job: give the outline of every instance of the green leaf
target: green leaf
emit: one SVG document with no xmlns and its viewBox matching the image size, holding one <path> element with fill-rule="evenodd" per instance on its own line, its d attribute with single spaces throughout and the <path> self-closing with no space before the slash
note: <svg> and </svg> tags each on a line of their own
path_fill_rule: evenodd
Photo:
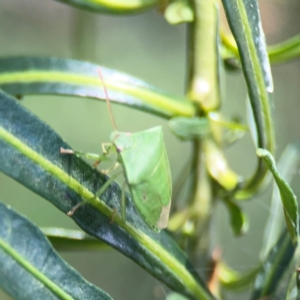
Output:
<svg viewBox="0 0 300 300">
<path fill-rule="evenodd" d="M 295 252 L 295 248 L 292 243 L 288 235 L 286 230 L 284 230 L 280 237 L 278 241 L 271 250 L 267 258 L 264 262 L 262 266 L 261 270 L 257 275 L 255 280 L 252 294 L 251 298 L 252 300 L 263 299 L 268 299 L 275 291 L 279 284 L 293 257 Z"/>
<path fill-rule="evenodd" d="M 222 187 L 228 191 L 231 191 L 237 188 L 237 187 L 242 180 L 242 178 L 229 167 L 227 163 L 226 159 L 220 147 L 211 139 L 206 139 L 203 144 L 204 152 L 205 152 L 206 160 L 205 159 L 207 169 L 211 177 L 215 179 Z"/>
<path fill-rule="evenodd" d="M 273 63 L 281 63 L 285 62 L 290 61 L 299 57 L 300 55 L 300 35 L 297 35 L 292 38 L 285 41 L 279 44 L 271 46 L 268 48 L 269 58 L 272 64 Z"/>
<path fill-rule="evenodd" d="M 71 267 L 64 261 L 60 257 L 51 246 L 49 242 L 38 228 L 28 220 L 0 202 L 0 285 L 3 290 L 15 299 L 98 299 L 112 299 L 110 296 L 81 277 L 80 274 Z"/>
<path fill-rule="evenodd" d="M 0 59 L 0 88 L 13 95 L 40 94 L 55 94 L 68 95 L 91 98 L 105 100 L 102 81 L 98 77 L 97 69 L 99 66 L 90 63 L 67 59 L 23 57 L 8 57 Z M 109 95 L 109 99 L 113 102 L 137 108 L 137 109 L 168 118 L 179 115 L 190 117 L 194 115 L 194 109 L 192 105 L 183 98 L 174 98 L 152 87 L 140 80 L 122 73 L 102 67 L 100 68 L 107 87 Z"/>
<path fill-rule="evenodd" d="M 239 236 L 243 234 L 248 230 L 249 226 L 248 218 L 247 217 L 236 203 L 228 199 L 224 199 L 224 202 L 226 206 L 230 216 L 230 219 L 231 227 L 235 236 Z"/>
<path fill-rule="evenodd" d="M 54 0 L 63 3 L 73 6 L 90 11 L 103 13 L 120 14 L 134 13 L 136 12 L 143 11 L 150 8 L 159 3 L 159 0 Z"/>
<path fill-rule="evenodd" d="M 59 251 L 71 251 L 86 250 L 90 250 L 109 249 L 108 246 L 97 239 L 91 236 L 80 230 L 73 230 L 62 228 L 47 227 L 45 228 L 40 228 L 47 237 L 55 249 Z"/>
<path fill-rule="evenodd" d="M 100 198 L 95 197 L 95 193 L 106 183 L 107 177 L 74 155 L 60 155 L 60 148 L 71 148 L 51 128 L 21 106 L 15 99 L 0 91 L 0 170 L 49 201 L 63 212 L 66 213 L 84 199 L 89 199 L 89 204 L 84 205 L 75 211 L 72 218 L 84 231 L 108 244 L 136 262 L 154 276 L 175 290 L 192 298 L 201 299 L 214 299 L 198 276 L 184 254 L 166 232 L 157 233 L 148 228 L 137 212 L 128 194 L 126 198 L 126 222 L 123 222 L 121 215 L 121 188 L 113 182 Z"/>
<path fill-rule="evenodd" d="M 273 91 L 273 83 L 265 41 L 265 37 L 262 28 L 257 0 L 222 0 L 230 27 L 236 41 L 238 48 L 244 74 L 246 81 L 257 133 L 257 143 L 258 147 L 266 149 L 273 153 L 275 148 L 274 128 L 273 123 L 271 109 L 271 101 L 270 96 Z M 263 184 L 267 173 L 267 169 L 264 165 L 261 159 L 259 159 L 258 165 L 255 173 L 248 181 L 243 189 L 236 194 L 236 199 L 243 199 L 251 197 Z"/>
<path fill-rule="evenodd" d="M 288 62 L 292 60 L 297 59 L 300 55 L 300 35 L 297 35 L 280 43 L 268 47 L 268 56 L 271 64 L 281 63 Z M 231 37 L 221 32 L 222 40 L 222 57 L 226 62 L 233 63 L 240 57 L 238 52 L 236 43 L 231 42 Z M 235 63 L 234 66 L 232 63 L 233 70 L 238 70 L 240 66 Z"/>
<path fill-rule="evenodd" d="M 273 189 L 271 202 L 269 206 L 269 217 L 265 227 L 264 234 L 263 245 L 261 249 L 261 258 L 264 259 L 271 249 L 275 244 L 279 237 L 284 225 L 284 215 L 282 209 L 282 204 L 281 199 L 280 192 L 276 184 L 274 184 Z M 296 173 L 300 160 L 300 151 L 299 147 L 294 144 L 289 144 L 281 155 L 277 166 L 278 172 L 289 185 Z"/>
<path fill-rule="evenodd" d="M 218 267 L 220 269 L 218 269 L 220 280 L 220 282 L 223 288 L 230 290 L 242 290 L 247 288 L 251 284 L 252 284 L 256 276 L 261 269 L 261 266 L 254 268 L 248 272 L 243 274 L 236 271 L 232 269 L 227 265 L 223 262 L 222 261 Z"/>
<path fill-rule="evenodd" d="M 290 276 L 290 281 L 287 290 L 285 300 L 298 300 L 300 299 L 299 282 L 299 270 L 297 267 L 297 270 L 293 272 L 291 278 Z"/>
<path fill-rule="evenodd" d="M 299 231 L 299 216 L 297 198 L 289 185 L 282 177 L 277 170 L 275 162 L 273 157 L 270 152 L 264 149 L 257 149 L 257 155 L 262 158 L 263 158 L 266 163 L 268 167 L 272 173 L 279 190 L 282 202 L 284 209 L 284 214 L 288 230 L 291 238 L 294 244 L 296 244 L 298 239 Z"/>
<path fill-rule="evenodd" d="M 202 139 L 206 137 L 211 133 L 208 119 L 204 117 L 200 118 L 192 118 L 176 117 L 171 119 L 168 123 L 170 129 L 172 133 L 178 137 L 180 139 L 184 141 L 188 141 L 196 139 Z"/>
</svg>

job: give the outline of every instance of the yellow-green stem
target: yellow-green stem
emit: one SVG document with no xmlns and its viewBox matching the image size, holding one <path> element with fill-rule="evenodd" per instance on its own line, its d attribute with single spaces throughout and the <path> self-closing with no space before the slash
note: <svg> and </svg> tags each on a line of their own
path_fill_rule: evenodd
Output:
<svg viewBox="0 0 300 300">
<path fill-rule="evenodd" d="M 217 46 L 218 19 L 217 2 L 214 0 L 194 0 L 193 3 L 194 15 L 195 13 L 194 22 L 190 24 L 189 51 L 189 69 L 188 96 L 191 101 L 195 102 L 200 106 L 199 108 L 207 112 L 218 108 L 219 104 L 218 69 Z"/>
</svg>

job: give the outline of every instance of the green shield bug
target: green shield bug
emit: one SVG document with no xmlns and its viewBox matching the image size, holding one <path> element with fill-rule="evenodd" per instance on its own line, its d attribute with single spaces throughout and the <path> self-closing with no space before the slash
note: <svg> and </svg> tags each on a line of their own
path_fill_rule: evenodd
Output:
<svg viewBox="0 0 300 300">
<path fill-rule="evenodd" d="M 135 205 L 142 218 L 149 227 L 158 231 L 167 227 L 171 203 L 172 189 L 172 184 L 170 167 L 163 137 L 163 132 L 161 126 L 154 127 L 143 131 L 133 133 L 127 132 L 119 132 L 116 127 L 111 110 L 107 89 L 103 78 L 100 69 L 98 69 L 99 76 L 102 83 L 111 119 L 114 129 L 110 137 L 112 143 L 104 150 L 102 155 L 84 153 L 67 149 L 61 149 L 61 153 L 70 154 L 92 158 L 99 162 L 104 159 L 109 161 L 109 156 L 112 152 L 117 154 L 117 162 L 122 165 L 125 179 Z M 126 220 L 125 211 L 125 202 L 122 198 L 121 208 L 122 206 L 122 214 L 124 221 Z M 109 184 L 96 193 L 99 197 L 105 190 Z M 79 206 L 79 204 L 68 213 L 72 215 Z M 114 179 L 112 175 L 111 179 Z"/>
</svg>

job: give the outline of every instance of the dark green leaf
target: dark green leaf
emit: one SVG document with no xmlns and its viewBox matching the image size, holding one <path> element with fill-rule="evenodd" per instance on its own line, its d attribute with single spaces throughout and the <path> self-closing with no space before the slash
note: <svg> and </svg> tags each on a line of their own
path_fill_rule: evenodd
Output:
<svg viewBox="0 0 300 300">
<path fill-rule="evenodd" d="M 107 177 L 74 155 L 60 155 L 60 148 L 70 148 L 52 129 L 22 107 L 15 99 L 0 91 L 0 170 L 43 197 L 59 208 L 62 212 L 66 213 L 84 199 L 89 199 L 90 205 L 86 204 L 76 210 L 72 217 L 77 224 L 87 233 L 100 239 L 132 259 L 154 276 L 175 290 L 187 295 L 192 298 L 201 299 L 209 299 L 213 298 L 192 267 L 184 254 L 166 232 L 157 233 L 148 228 L 136 211 L 128 194 L 126 198 L 126 222 L 123 222 L 121 215 L 121 188 L 113 182 L 100 198 L 94 196 L 100 187 L 107 181 Z"/>
<path fill-rule="evenodd" d="M 284 214 L 288 230 L 292 241 L 295 245 L 297 243 L 299 232 L 299 216 L 297 199 L 291 188 L 288 183 L 284 180 L 277 170 L 275 162 L 273 156 L 267 150 L 263 149 L 257 149 L 257 155 L 262 158 L 263 158 L 266 163 L 268 167 L 272 173 L 279 190 L 284 210 Z"/>
<path fill-rule="evenodd" d="M 224 202 L 228 210 L 230 217 L 231 229 L 232 227 L 233 233 L 237 236 L 239 236 L 243 234 L 248 230 L 249 226 L 248 220 L 247 216 L 243 213 L 240 207 L 234 202 L 228 199 L 225 199 Z"/>
<path fill-rule="evenodd" d="M 267 258 L 264 262 L 261 270 L 258 274 L 255 280 L 251 299 L 255 300 L 260 299 L 268 299 L 275 291 L 279 284 L 279 283 L 288 267 L 290 262 L 293 257 L 295 252 L 295 248 L 292 243 L 285 229 L 280 238 L 276 244 L 271 250 Z"/>
<path fill-rule="evenodd" d="M 103 89 L 103 85 L 97 73 L 98 66 L 90 63 L 66 59 L 46 58 L 16 57 L 0 58 L 0 88 L 13 95 L 40 94 L 55 94 L 70 95 L 105 100 L 105 95 Z M 194 115 L 194 109 L 192 105 L 183 98 L 174 98 L 148 85 L 142 81 L 122 73 L 116 71 L 101 67 L 101 72 L 109 93 L 109 99 L 113 102 L 134 107 L 140 110 L 145 111 L 168 118 L 179 115 L 190 117 Z"/>
<path fill-rule="evenodd" d="M 15 299 L 69 299 L 67 300 L 76 299 L 112 299 L 110 296 L 82 278 L 78 272 L 77 272 L 64 261 L 60 257 L 55 251 L 39 229 L 25 218 L 0 202 L 0 287 Z"/>
<path fill-rule="evenodd" d="M 273 91 L 273 85 L 268 56 L 265 41 L 265 37 L 262 28 L 257 0 L 222 0 L 230 27 L 237 44 L 244 74 L 246 81 L 253 115 L 256 127 L 257 135 L 257 139 L 256 143 L 258 147 L 266 149 L 273 153 L 275 148 L 273 123 L 271 109 L 270 95 Z M 267 169 L 259 158 L 258 166 L 255 173 L 249 180 L 243 189 L 235 195 L 237 199 L 243 199 L 251 197 L 258 189 L 263 184 L 263 180 L 267 173 Z"/>
<path fill-rule="evenodd" d="M 133 13 L 145 10 L 151 8 L 159 2 L 158 0 L 122 0 L 124 1 L 116 0 L 96 0 L 98 1 L 90 0 L 55 0 L 63 3 L 83 9 L 95 12 L 105 13 L 118 14 Z"/>
</svg>

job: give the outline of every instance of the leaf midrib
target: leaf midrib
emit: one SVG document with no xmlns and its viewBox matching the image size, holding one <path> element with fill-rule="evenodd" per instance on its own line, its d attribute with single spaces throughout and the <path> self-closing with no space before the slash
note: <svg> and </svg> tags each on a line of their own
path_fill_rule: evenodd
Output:
<svg viewBox="0 0 300 300">
<path fill-rule="evenodd" d="M 48 277 L 40 271 L 25 258 L 21 255 L 12 247 L 2 239 L 0 237 L 0 248 L 4 251 L 22 267 L 31 274 L 38 280 L 44 284 L 47 287 L 55 294 L 62 299 L 67 300 L 74 300 L 74 298 L 67 293 L 60 287 L 55 283 Z"/>
</svg>

